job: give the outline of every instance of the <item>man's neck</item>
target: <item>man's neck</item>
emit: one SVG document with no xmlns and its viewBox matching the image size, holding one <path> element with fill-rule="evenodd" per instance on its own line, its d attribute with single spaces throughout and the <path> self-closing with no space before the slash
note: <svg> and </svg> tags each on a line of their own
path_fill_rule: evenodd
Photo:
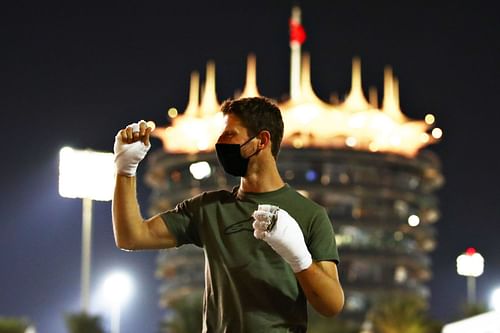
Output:
<svg viewBox="0 0 500 333">
<path fill-rule="evenodd" d="M 271 163 L 266 163 L 265 166 L 255 170 L 250 169 L 250 171 L 246 176 L 241 178 L 239 191 L 255 193 L 269 192 L 277 190 L 283 187 L 284 183 L 277 169 L 276 163 L 274 161 Z"/>
</svg>

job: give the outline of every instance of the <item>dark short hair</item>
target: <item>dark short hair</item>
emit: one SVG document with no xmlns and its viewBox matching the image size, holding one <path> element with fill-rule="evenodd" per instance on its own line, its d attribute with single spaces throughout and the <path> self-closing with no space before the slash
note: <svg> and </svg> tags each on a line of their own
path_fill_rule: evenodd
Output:
<svg viewBox="0 0 500 333">
<path fill-rule="evenodd" d="M 284 126 L 280 109 L 268 98 L 263 97 L 252 97 L 233 100 L 227 100 L 222 104 L 221 109 L 224 115 L 233 114 L 237 116 L 242 122 L 245 127 L 248 131 L 250 136 L 254 136 L 265 129 L 270 132 L 272 145 L 271 150 L 274 157 L 277 158 L 283 136 Z"/>
</svg>

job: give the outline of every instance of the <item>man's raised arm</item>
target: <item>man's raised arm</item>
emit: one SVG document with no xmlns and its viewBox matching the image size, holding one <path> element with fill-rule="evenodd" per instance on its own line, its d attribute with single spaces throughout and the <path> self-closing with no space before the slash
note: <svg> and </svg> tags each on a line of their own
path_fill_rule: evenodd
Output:
<svg viewBox="0 0 500 333">
<path fill-rule="evenodd" d="M 169 231 L 160 215 L 153 216 L 152 218 L 145 220 L 142 217 L 137 199 L 136 182 L 136 172 L 139 162 L 145 157 L 151 146 L 149 140 L 151 128 L 146 126 L 146 122 L 142 121 L 138 123 L 134 123 L 119 131 L 115 138 L 114 148 L 116 171 L 116 181 L 112 206 L 112 215 L 115 240 L 117 247 L 127 250 L 154 249 L 168 248 L 176 245 L 175 239 Z"/>
</svg>

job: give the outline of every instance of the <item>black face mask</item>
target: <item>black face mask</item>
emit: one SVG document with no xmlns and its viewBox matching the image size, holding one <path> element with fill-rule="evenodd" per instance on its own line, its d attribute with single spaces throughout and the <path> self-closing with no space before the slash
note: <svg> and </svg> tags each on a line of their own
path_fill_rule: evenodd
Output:
<svg viewBox="0 0 500 333">
<path fill-rule="evenodd" d="M 249 157 L 245 158 L 241 156 L 241 148 L 255 138 L 257 136 L 254 136 L 244 143 L 240 145 L 238 144 L 231 144 L 217 143 L 215 146 L 218 160 L 225 172 L 231 175 L 238 177 L 244 177 L 247 171 L 249 162 L 249 158 L 257 153 L 257 151 Z"/>
</svg>

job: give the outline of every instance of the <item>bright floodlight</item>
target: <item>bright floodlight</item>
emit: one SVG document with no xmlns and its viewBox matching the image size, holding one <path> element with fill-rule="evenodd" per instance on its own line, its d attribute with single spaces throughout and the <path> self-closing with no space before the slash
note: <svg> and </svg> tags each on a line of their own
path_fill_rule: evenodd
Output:
<svg viewBox="0 0 500 333">
<path fill-rule="evenodd" d="M 469 248 L 465 253 L 457 257 L 456 261 L 457 271 L 458 274 L 464 276 L 477 277 L 483 274 L 484 268 L 484 259 L 482 255 L 477 252 L 474 248 Z"/>
<path fill-rule="evenodd" d="M 133 289 L 132 282 L 129 276 L 122 272 L 116 272 L 109 275 L 105 280 L 102 286 L 102 293 L 111 310 L 111 326 L 110 333 L 120 333 L 120 328 L 121 306 L 127 301 L 131 294 Z"/>
<path fill-rule="evenodd" d="M 113 195 L 115 167 L 112 153 L 97 152 L 89 150 L 77 150 L 69 147 L 65 147 L 60 150 L 59 179 L 59 193 L 62 197 L 71 198 L 85 198 L 94 200 L 107 201 L 111 200 Z"/>
<path fill-rule="evenodd" d="M 36 330 L 34 326 L 32 325 L 31 325 L 27 327 L 24 333 L 36 333 Z"/>
<path fill-rule="evenodd" d="M 103 293 L 107 301 L 111 303 L 117 303 L 121 305 L 129 298 L 132 292 L 132 282 L 130 278 L 126 273 L 120 272 L 115 272 L 108 276 L 105 280 L 102 287 L 103 289 Z"/>
<path fill-rule="evenodd" d="M 495 289 L 494 289 L 491 295 L 490 302 L 490 307 L 495 311 L 496 311 L 500 312 L 500 287 Z"/>
<path fill-rule="evenodd" d="M 193 163 L 192 163 L 189 168 L 190 172 L 192 175 L 196 180 L 200 180 L 206 178 L 208 178 L 211 174 L 211 168 L 208 162 L 204 161 Z"/>
</svg>

